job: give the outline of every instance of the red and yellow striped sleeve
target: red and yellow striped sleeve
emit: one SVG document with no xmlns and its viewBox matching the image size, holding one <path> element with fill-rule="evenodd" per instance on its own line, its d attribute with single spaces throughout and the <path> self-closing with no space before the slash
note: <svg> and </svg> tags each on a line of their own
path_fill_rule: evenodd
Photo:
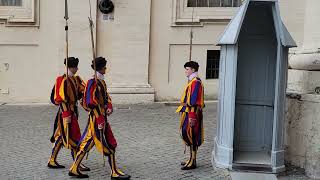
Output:
<svg viewBox="0 0 320 180">
<path fill-rule="evenodd" d="M 112 100 L 108 92 L 106 92 L 107 96 L 107 109 L 112 109 L 112 107 L 113 109 Z"/>
<path fill-rule="evenodd" d="M 70 109 L 68 105 L 67 85 L 67 79 L 63 76 L 61 76 L 56 79 L 55 88 L 54 100 L 56 103 L 57 105 L 58 103 L 62 111 L 62 115 L 63 117 L 67 117 L 71 115 Z"/>
</svg>

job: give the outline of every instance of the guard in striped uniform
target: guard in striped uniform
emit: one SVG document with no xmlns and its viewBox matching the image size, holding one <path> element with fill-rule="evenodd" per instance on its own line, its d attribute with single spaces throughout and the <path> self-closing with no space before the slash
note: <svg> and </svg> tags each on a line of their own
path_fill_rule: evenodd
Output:
<svg viewBox="0 0 320 180">
<path fill-rule="evenodd" d="M 184 64 L 185 73 L 188 78 L 188 82 L 185 88 L 182 96 L 180 101 L 180 105 L 176 111 L 180 113 L 181 118 L 180 119 L 180 126 L 181 136 L 185 144 L 190 147 L 190 158 L 186 161 L 181 163 L 182 167 L 181 170 L 188 170 L 197 168 L 196 161 L 196 156 L 198 148 L 203 142 L 204 138 L 203 119 L 202 110 L 204 107 L 204 87 L 201 80 L 198 76 L 198 72 L 199 66 L 197 62 L 191 61 Z"/>
<path fill-rule="evenodd" d="M 59 168 L 64 168 L 66 167 L 57 163 L 56 159 L 58 154 L 62 147 L 64 147 L 71 150 L 71 154 L 73 159 L 74 159 L 77 152 L 77 146 L 81 136 L 81 134 L 78 122 L 78 109 L 77 102 L 82 99 L 85 86 L 84 82 L 82 80 L 79 76 L 75 75 L 78 69 L 79 59 L 74 57 L 69 57 L 67 65 L 68 65 L 68 79 L 65 74 L 56 78 L 56 81 L 51 93 L 51 102 L 59 107 L 55 120 L 53 134 L 50 140 L 53 144 L 54 143 L 51 155 L 48 162 L 48 167 L 56 169 Z M 89 171 L 90 169 L 81 164 L 81 169 L 84 171 Z M 66 59 L 64 63 L 66 66 Z"/>
<path fill-rule="evenodd" d="M 93 78 L 89 80 L 86 85 L 84 96 L 84 100 L 83 105 L 89 112 L 88 122 L 85 130 L 81 138 L 81 142 L 79 146 L 79 151 L 71 167 L 69 172 L 69 176 L 75 176 L 79 178 L 88 178 L 89 176 L 81 173 L 81 169 L 79 169 L 79 165 L 87 152 L 89 152 L 94 145 L 98 151 L 105 156 L 108 156 L 110 166 L 111 170 L 111 179 L 130 179 L 130 176 L 125 174 L 121 170 L 117 168 L 115 160 L 115 152 L 117 145 L 116 139 L 114 137 L 110 125 L 107 121 L 107 117 L 111 115 L 113 111 L 111 99 L 107 91 L 107 87 L 104 79 L 104 75 L 106 72 L 106 65 L 107 61 L 103 57 L 99 57 L 94 60 L 96 65 L 96 75 L 97 79 Z M 94 69 L 94 63 L 90 66 Z"/>
</svg>

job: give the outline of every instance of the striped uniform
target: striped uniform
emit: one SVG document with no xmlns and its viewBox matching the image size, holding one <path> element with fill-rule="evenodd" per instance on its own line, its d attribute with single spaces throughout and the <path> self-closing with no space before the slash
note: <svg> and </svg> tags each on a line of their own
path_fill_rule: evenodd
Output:
<svg viewBox="0 0 320 180">
<path fill-rule="evenodd" d="M 102 137 L 102 141 L 101 143 L 100 131 L 98 128 L 98 120 L 96 119 L 102 118 L 107 120 L 107 116 L 106 111 L 108 109 L 112 109 L 112 102 L 110 97 L 107 91 L 107 87 L 105 81 L 97 78 L 97 87 L 94 79 L 89 79 L 86 86 L 83 102 L 83 105 L 85 109 L 89 110 L 89 117 L 87 125 L 81 138 L 80 151 L 88 152 L 94 144 L 98 151 L 107 155 L 112 154 L 117 146 L 117 143 L 114 137 L 110 126 L 108 122 L 105 123 L 105 135 L 106 136 Z"/>
<path fill-rule="evenodd" d="M 203 143 L 204 139 L 204 134 L 203 121 L 202 110 L 204 107 L 204 88 L 200 78 L 196 77 L 189 81 L 185 88 L 182 96 L 180 101 L 180 105 L 175 112 L 179 112 L 181 116 L 180 121 L 180 126 L 181 136 L 184 142 L 188 146 L 194 146 L 199 147 Z M 195 123 L 192 128 L 189 123 L 189 118 L 196 119 Z"/>
<path fill-rule="evenodd" d="M 81 134 L 78 122 L 78 109 L 77 104 L 78 100 L 82 99 L 85 85 L 82 79 L 78 76 L 72 76 L 67 79 L 65 74 L 56 78 L 55 84 L 51 94 L 51 102 L 59 107 L 55 120 L 53 134 L 51 138 L 51 142 L 54 142 L 54 145 L 49 163 L 56 163 L 56 157 L 58 153 L 62 146 L 62 145 L 66 148 L 71 149 L 73 159 L 76 152 L 78 143 L 80 139 Z M 63 123 L 63 117 L 67 117 L 71 115 L 71 121 L 70 125 Z M 69 138 L 67 142 L 67 126 L 69 126 Z"/>
<path fill-rule="evenodd" d="M 79 151 L 70 169 L 70 173 L 77 175 L 81 173 L 78 168 L 82 160 L 87 152 L 95 145 L 97 150 L 105 155 L 109 157 L 109 162 L 111 169 L 111 176 L 114 177 L 126 176 L 121 170 L 116 167 L 115 156 L 115 150 L 117 146 L 117 142 L 113 135 L 111 128 L 107 120 L 107 109 L 112 109 L 112 102 L 107 90 L 106 82 L 102 79 L 97 79 L 97 84 L 94 79 L 89 79 L 86 85 L 83 101 L 83 107 L 89 111 L 89 115 L 88 122 L 83 134 L 82 134 L 79 146 Z M 98 129 L 98 124 L 105 121 L 104 134 L 102 134 L 102 131 Z"/>
</svg>

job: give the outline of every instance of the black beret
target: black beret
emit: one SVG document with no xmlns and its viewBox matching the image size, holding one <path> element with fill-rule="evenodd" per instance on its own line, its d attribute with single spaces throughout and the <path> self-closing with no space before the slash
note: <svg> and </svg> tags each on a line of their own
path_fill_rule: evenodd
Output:
<svg viewBox="0 0 320 180">
<path fill-rule="evenodd" d="M 95 61 L 96 67 L 96 71 L 100 71 L 101 70 L 106 66 L 107 62 L 108 61 L 104 58 L 102 57 L 98 57 L 94 59 L 94 61 L 92 61 L 92 65 L 91 66 L 93 70 L 94 68 L 94 63 Z"/>
<path fill-rule="evenodd" d="M 72 57 L 68 57 L 68 64 L 67 62 L 68 68 L 74 68 L 78 66 L 79 60 L 78 58 Z M 66 66 L 66 59 L 64 59 L 64 63 Z"/>
<path fill-rule="evenodd" d="M 184 64 L 184 68 L 189 67 L 195 69 L 196 73 L 197 72 L 199 68 L 199 64 L 197 62 L 193 61 L 190 61 Z"/>
</svg>

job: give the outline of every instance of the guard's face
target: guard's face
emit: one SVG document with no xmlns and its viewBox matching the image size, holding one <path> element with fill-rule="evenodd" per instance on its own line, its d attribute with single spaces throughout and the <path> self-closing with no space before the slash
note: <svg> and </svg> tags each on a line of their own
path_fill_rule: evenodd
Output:
<svg viewBox="0 0 320 180">
<path fill-rule="evenodd" d="M 68 69 L 74 74 L 76 74 L 77 70 L 78 72 L 78 67 L 73 67 Z"/>
<path fill-rule="evenodd" d="M 188 78 L 194 71 L 194 69 L 190 67 L 186 67 L 185 70 L 185 74 Z"/>
<path fill-rule="evenodd" d="M 105 65 L 99 72 L 104 75 L 105 73 L 106 75 L 106 69 L 107 69 Z"/>
</svg>

